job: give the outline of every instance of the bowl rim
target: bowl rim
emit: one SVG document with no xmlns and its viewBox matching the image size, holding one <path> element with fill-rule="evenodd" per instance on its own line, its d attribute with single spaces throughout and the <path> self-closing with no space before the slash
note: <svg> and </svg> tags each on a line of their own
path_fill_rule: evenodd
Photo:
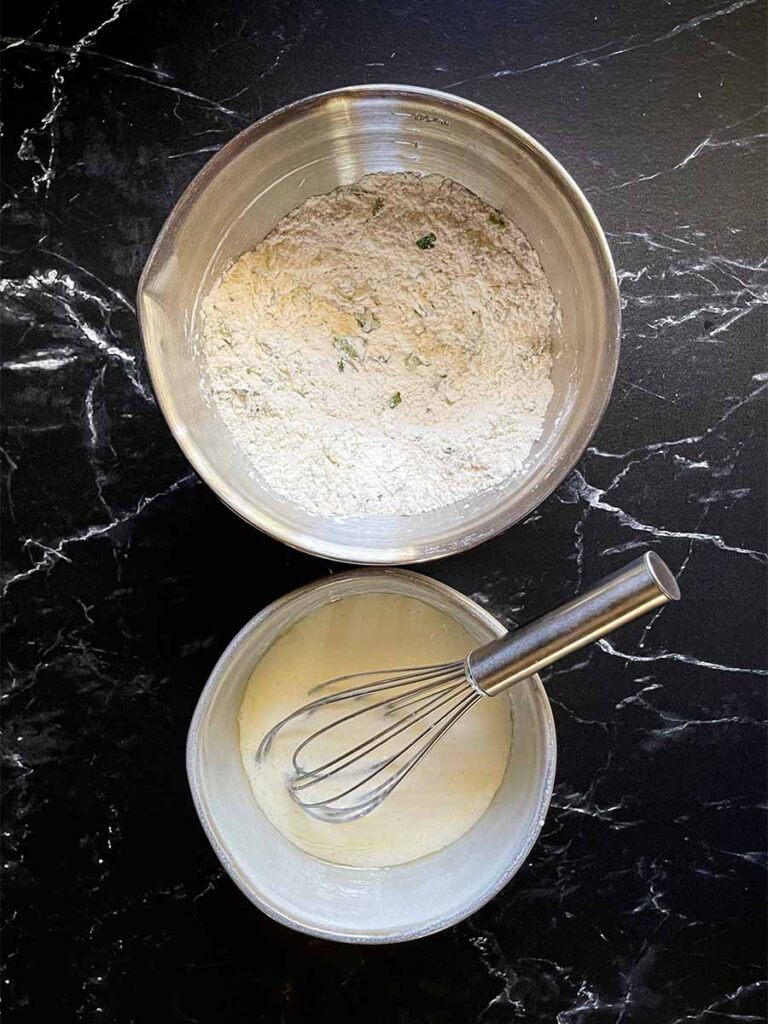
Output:
<svg viewBox="0 0 768 1024">
<path fill-rule="evenodd" d="M 296 550 L 333 561 L 356 565 L 380 566 L 423 563 L 468 550 L 509 529 L 546 500 L 582 458 L 598 428 L 610 400 L 617 372 L 621 340 L 621 308 L 617 275 L 608 242 L 591 204 L 569 173 L 551 153 L 518 125 L 487 107 L 451 93 L 415 85 L 367 84 L 348 86 L 313 94 L 276 109 L 239 132 L 208 160 L 183 191 L 164 222 L 142 270 L 137 289 L 137 308 L 141 339 L 153 392 L 170 431 L 194 470 L 228 508 L 251 525 Z M 144 307 L 148 281 L 165 258 L 160 254 L 201 193 L 235 156 L 291 118 L 340 98 L 359 96 L 427 99 L 454 109 L 468 110 L 510 135 L 544 164 L 578 210 L 586 231 L 592 238 L 606 293 L 608 367 L 601 392 L 596 396 L 589 420 L 583 420 L 575 439 L 573 453 L 561 463 L 539 495 L 522 494 L 518 508 L 500 510 L 489 523 L 468 533 L 460 533 L 439 543 L 427 541 L 372 550 L 363 541 L 343 542 L 329 541 L 304 529 L 298 538 L 296 530 L 240 496 L 194 442 L 176 411 L 160 345 L 151 336 Z"/>
<path fill-rule="evenodd" d="M 310 582 L 283 595 L 262 609 L 241 628 L 219 657 L 201 693 L 189 726 L 185 755 L 187 778 L 195 810 L 211 847 L 228 875 L 248 900 L 271 919 L 293 930 L 326 940 L 355 944 L 378 945 L 398 943 L 426 937 L 456 925 L 484 906 L 501 891 L 524 864 L 540 835 L 551 803 L 557 765 L 557 741 L 553 712 L 540 676 L 534 673 L 530 678 L 541 714 L 546 743 L 545 758 L 546 770 L 542 780 L 542 791 L 535 823 L 529 831 L 523 844 L 497 879 L 478 897 L 438 922 L 404 932 L 366 934 L 353 931 L 337 931 L 315 926 L 285 914 L 255 889 L 228 851 L 226 841 L 213 822 L 203 790 L 200 768 L 202 727 L 209 708 L 241 643 L 273 613 L 309 592 L 334 583 L 346 584 L 362 577 L 399 577 L 417 581 L 427 591 L 446 596 L 467 610 L 498 637 L 507 631 L 493 615 L 466 595 L 444 583 L 407 569 L 373 567 L 352 569 Z"/>
</svg>

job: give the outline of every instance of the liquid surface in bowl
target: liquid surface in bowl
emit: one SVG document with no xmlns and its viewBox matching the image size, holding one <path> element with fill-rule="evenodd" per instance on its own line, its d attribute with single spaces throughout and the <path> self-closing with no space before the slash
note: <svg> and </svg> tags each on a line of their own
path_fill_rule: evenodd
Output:
<svg viewBox="0 0 768 1024">
<path fill-rule="evenodd" d="M 321 681 L 344 673 L 462 660 L 477 642 L 451 617 L 418 599 L 392 594 L 363 593 L 326 604 L 295 624 L 273 644 L 258 663 L 247 686 L 239 712 L 241 758 L 256 800 L 273 825 L 292 843 L 321 860 L 354 867 L 385 867 L 412 861 L 450 845 L 471 828 L 484 814 L 504 778 L 513 737 L 510 704 L 505 698 L 480 700 L 444 737 L 377 810 L 355 822 L 330 824 L 308 816 L 292 799 L 285 785 L 291 774 L 290 760 L 295 747 L 317 724 L 291 726 L 279 733 L 266 758 L 259 764 L 255 754 L 264 735 L 275 723 L 315 697 L 308 692 Z M 370 735 L 370 725 L 360 724 L 360 739 Z"/>
<path fill-rule="evenodd" d="M 520 472 L 541 432 L 552 393 L 549 342 L 557 311 L 553 295 L 536 252 L 508 215 L 493 209 L 462 185 L 438 175 L 382 172 L 308 200 L 284 217 L 260 245 L 237 260 L 203 302 L 200 341 L 207 373 L 206 390 L 240 448 L 268 486 L 308 512 L 324 516 L 415 515 L 471 498 Z"/>
</svg>

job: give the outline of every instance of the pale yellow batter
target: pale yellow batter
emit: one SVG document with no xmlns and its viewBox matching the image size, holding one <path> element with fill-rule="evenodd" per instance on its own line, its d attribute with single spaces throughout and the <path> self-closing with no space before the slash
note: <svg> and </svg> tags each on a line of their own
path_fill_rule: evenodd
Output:
<svg viewBox="0 0 768 1024">
<path fill-rule="evenodd" d="M 370 593 L 342 598 L 306 616 L 278 639 L 257 665 L 248 684 L 239 713 L 241 756 L 257 801 L 274 826 L 292 843 L 322 860 L 355 867 L 383 867 L 408 862 L 444 848 L 470 829 L 485 811 L 501 783 L 508 762 L 512 733 L 510 707 L 505 698 L 483 699 L 449 731 L 422 762 L 373 813 L 350 823 L 325 823 L 308 816 L 291 798 L 286 787 L 293 748 L 315 725 L 278 735 L 266 759 L 257 765 L 256 752 L 264 735 L 276 722 L 310 700 L 309 690 L 320 681 L 343 673 L 461 660 L 477 642 L 457 622 L 421 600 L 392 594 Z M 371 727 L 362 721 L 360 739 Z"/>
</svg>

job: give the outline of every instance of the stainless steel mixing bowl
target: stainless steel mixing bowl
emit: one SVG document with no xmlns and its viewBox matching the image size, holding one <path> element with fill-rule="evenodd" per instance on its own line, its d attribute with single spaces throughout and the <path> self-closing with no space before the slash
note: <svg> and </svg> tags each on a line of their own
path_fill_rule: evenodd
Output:
<svg viewBox="0 0 768 1024">
<path fill-rule="evenodd" d="M 595 431 L 610 396 L 618 358 L 620 317 L 617 281 L 609 249 L 595 215 L 578 187 L 554 158 L 526 133 L 494 112 L 455 96 L 415 87 L 374 85 L 347 88 L 314 96 L 280 109 L 242 132 L 210 160 L 186 190 L 166 222 L 149 257 L 139 285 L 138 304 L 147 361 L 158 402 L 173 433 L 192 466 L 227 505 L 247 521 L 289 545 L 314 554 L 350 563 L 397 564 L 438 558 L 476 545 L 521 519 L 550 494 L 578 460 Z M 562 326 L 553 340 L 553 395 L 542 435 L 521 474 L 475 498 L 416 516 L 348 519 L 310 515 L 267 488 L 250 467 L 217 412 L 201 393 L 202 364 L 195 338 L 200 301 L 230 261 L 259 242 L 284 215 L 308 198 L 377 171 L 438 173 L 458 181 L 519 225 L 537 250 L 562 312 Z"/>
</svg>

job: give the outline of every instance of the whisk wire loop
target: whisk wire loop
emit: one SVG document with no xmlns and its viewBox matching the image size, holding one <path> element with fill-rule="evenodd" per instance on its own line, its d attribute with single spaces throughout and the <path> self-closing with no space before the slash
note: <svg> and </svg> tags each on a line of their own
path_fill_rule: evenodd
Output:
<svg viewBox="0 0 768 1024">
<path fill-rule="evenodd" d="M 481 698 L 474 691 L 464 696 L 410 742 L 372 771 L 361 781 L 323 800 L 307 801 L 298 794 L 301 788 L 301 777 L 290 782 L 288 787 L 291 794 L 306 813 L 321 820 L 337 822 L 352 821 L 369 813 L 379 805 L 405 778 L 429 752 L 448 730 Z M 365 785 L 400 758 L 432 732 L 435 733 L 421 748 L 387 779 L 359 797 L 354 803 L 345 805 L 341 802 L 352 793 Z"/>
<path fill-rule="evenodd" d="M 455 697 L 455 691 L 463 686 L 459 683 L 455 683 L 432 693 L 429 699 L 421 696 L 400 707 L 409 706 L 414 703 L 422 705 L 420 709 L 412 712 L 341 754 L 314 768 L 304 768 L 299 763 L 299 755 L 321 736 L 355 718 L 393 704 L 393 700 L 385 700 L 350 713 L 314 733 L 297 747 L 292 759 L 293 770 L 304 780 L 299 788 L 304 788 L 328 777 L 326 770 L 334 766 L 339 770 L 348 767 L 427 716 L 435 705 L 439 706 Z"/>
<path fill-rule="evenodd" d="M 481 696 L 469 686 L 464 662 L 447 662 L 440 664 L 341 675 L 318 684 L 310 690 L 311 695 L 333 690 L 338 686 L 347 685 L 343 692 L 327 692 L 286 717 L 265 735 L 257 751 L 257 761 L 266 756 L 278 732 L 301 718 L 310 718 L 344 701 L 363 704 L 327 723 L 320 725 L 297 745 L 291 757 L 292 774 L 287 783 L 291 796 L 310 815 L 326 821 L 351 821 L 368 813 L 399 784 L 442 736 Z M 334 755 L 322 755 L 323 743 L 335 731 L 344 736 L 344 729 L 364 715 L 384 724 L 371 735 Z M 386 748 L 401 736 L 403 744 L 392 752 Z M 313 748 L 321 754 L 312 759 Z M 379 760 L 371 759 L 379 751 Z"/>
</svg>

